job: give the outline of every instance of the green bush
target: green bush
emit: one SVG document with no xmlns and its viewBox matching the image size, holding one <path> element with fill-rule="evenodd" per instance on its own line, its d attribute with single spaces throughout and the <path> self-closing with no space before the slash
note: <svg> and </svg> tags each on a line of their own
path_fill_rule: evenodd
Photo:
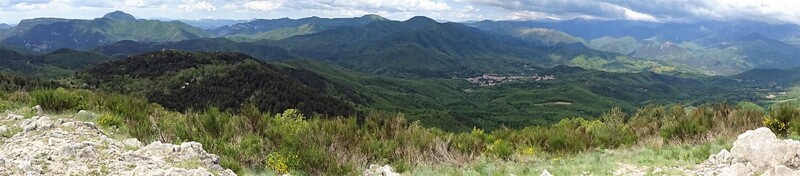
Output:
<svg viewBox="0 0 800 176">
<path fill-rule="evenodd" d="M 105 127 L 119 127 L 124 124 L 121 118 L 113 114 L 104 114 L 97 118 L 97 120 L 98 124 Z"/>
<path fill-rule="evenodd" d="M 290 154 L 288 154 L 284 152 L 272 152 L 274 153 L 270 153 L 267 157 L 267 164 L 266 164 L 269 169 L 274 171 L 278 173 L 279 174 L 288 174 L 290 170 L 298 165 L 298 155 Z"/>
<path fill-rule="evenodd" d="M 713 121 L 714 113 L 713 109 L 705 106 L 695 109 L 688 115 L 686 115 L 683 106 L 677 105 L 672 107 L 672 108 L 665 119 L 664 124 L 660 130 L 660 134 L 664 140 L 671 140 L 676 139 L 682 141 L 691 141 L 702 134 L 703 134 L 713 127 Z"/>
<path fill-rule="evenodd" d="M 796 132 L 800 132 L 800 129 L 797 121 L 800 120 L 800 110 L 799 110 L 791 104 L 786 103 L 782 103 L 771 107 L 768 116 L 764 118 L 763 124 L 770 129 L 775 133 L 780 136 L 784 137 L 788 136 L 790 130 Z"/>
<path fill-rule="evenodd" d="M 46 90 L 36 90 L 30 93 L 33 100 L 32 104 L 42 106 L 42 108 L 55 111 L 74 110 L 78 109 L 82 99 L 83 98 L 63 88 L 59 88 L 54 90 L 50 89 Z"/>
<path fill-rule="evenodd" d="M 514 148 L 512 143 L 508 141 L 500 139 L 496 139 L 494 142 L 487 147 L 487 151 L 492 154 L 493 154 L 498 157 L 504 159 L 508 159 L 514 152 Z"/>
<path fill-rule="evenodd" d="M 563 119 L 558 123 L 548 128 L 540 128 L 535 140 L 538 145 L 546 151 L 551 152 L 566 154 L 576 153 L 591 148 L 591 142 L 592 138 L 590 133 L 588 133 L 584 125 L 587 121 L 582 118 L 569 118 L 567 119 Z"/>
<path fill-rule="evenodd" d="M 484 151 L 486 146 L 485 139 L 489 137 L 484 133 L 484 131 L 478 128 L 474 128 L 470 133 L 461 133 L 454 136 L 451 143 L 451 147 L 455 148 L 461 152 L 466 153 L 473 154 L 478 153 Z"/>
<path fill-rule="evenodd" d="M 585 123 L 581 125 L 590 132 L 594 143 L 592 147 L 614 148 L 626 144 L 630 144 L 634 142 L 636 138 L 631 130 L 625 122 L 626 116 L 619 107 L 615 107 L 610 111 L 602 115 L 601 118 L 602 122 L 596 121 Z"/>
<path fill-rule="evenodd" d="M 664 118 L 665 112 L 666 111 L 664 106 L 649 105 L 639 109 L 631 118 L 628 123 L 630 128 L 631 128 L 637 137 L 649 137 L 653 136 L 658 135 L 660 129 L 662 124 L 660 119 Z"/>
</svg>

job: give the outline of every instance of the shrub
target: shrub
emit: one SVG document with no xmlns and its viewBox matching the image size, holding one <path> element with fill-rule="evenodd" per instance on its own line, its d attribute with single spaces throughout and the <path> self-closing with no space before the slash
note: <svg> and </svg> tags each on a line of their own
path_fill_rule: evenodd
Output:
<svg viewBox="0 0 800 176">
<path fill-rule="evenodd" d="M 529 156 L 534 156 L 538 153 L 536 153 L 536 149 L 533 147 L 526 147 L 524 151 L 523 152 L 524 155 Z"/>
<path fill-rule="evenodd" d="M 786 103 L 783 103 L 776 105 L 771 108 L 768 116 L 764 118 L 763 124 L 777 134 L 784 137 L 788 136 L 790 125 L 797 123 L 792 121 L 798 121 L 800 117 L 800 110 L 799 110 L 790 104 Z M 795 127 L 792 131 L 798 132 L 799 129 Z M 798 126 L 797 124 L 793 126 Z"/>
<path fill-rule="evenodd" d="M 116 115 L 112 114 L 103 114 L 105 115 L 101 115 L 97 120 L 98 124 L 105 127 L 121 127 L 122 124 L 123 126 L 123 122 L 121 118 Z"/>
<path fill-rule="evenodd" d="M 489 137 L 485 135 L 483 130 L 479 128 L 475 128 L 469 133 L 462 133 L 458 134 L 453 138 L 451 143 L 452 147 L 457 149 L 461 152 L 471 154 L 475 154 L 475 153 L 484 151 L 486 145 L 485 144 L 484 139 Z"/>
<path fill-rule="evenodd" d="M 303 120 L 305 117 L 295 109 L 288 109 L 282 113 L 274 116 L 269 123 L 269 128 L 266 129 L 266 134 L 268 138 L 278 140 L 277 143 L 281 144 L 281 147 L 299 147 L 303 146 L 302 142 L 304 138 L 309 137 L 303 135 L 309 130 L 309 124 L 307 121 Z"/>
<path fill-rule="evenodd" d="M 496 139 L 495 141 L 486 148 L 488 153 L 494 154 L 496 156 L 503 159 L 508 159 L 513 154 L 514 150 L 513 146 L 511 142 L 500 139 Z"/>
<path fill-rule="evenodd" d="M 31 96 L 33 99 L 33 104 L 42 106 L 44 108 L 56 111 L 71 110 L 78 109 L 82 98 L 74 93 L 62 88 L 59 88 L 54 90 L 37 90 L 32 92 Z"/>
<path fill-rule="evenodd" d="M 132 136 L 144 141 L 149 141 L 155 138 L 156 133 L 149 117 L 151 110 L 155 108 L 148 103 L 145 99 L 127 95 L 102 93 L 94 93 L 83 90 L 72 91 L 72 93 L 83 98 L 79 106 L 82 110 L 89 110 L 97 112 L 108 112 L 121 120 L 121 123 L 125 124 L 127 132 Z"/>
<path fill-rule="evenodd" d="M 689 141 L 708 131 L 713 125 L 713 121 L 712 123 L 714 113 L 712 109 L 705 106 L 693 110 L 690 115 L 685 115 L 683 106 L 677 105 L 671 109 L 660 130 L 660 134 L 664 140 L 668 140 L 677 139 L 681 141 Z"/>
<path fill-rule="evenodd" d="M 278 173 L 279 174 L 288 174 L 290 170 L 290 165 L 296 162 L 297 158 L 297 155 L 289 155 L 279 152 L 273 152 L 268 155 L 267 163 L 266 165 L 269 169 L 274 171 Z"/>
<path fill-rule="evenodd" d="M 658 134 L 662 124 L 661 124 L 660 120 L 664 117 L 666 111 L 664 106 L 648 105 L 638 110 L 631 118 L 628 123 L 630 128 L 631 128 L 636 136 L 641 138 L 653 136 Z"/>
<path fill-rule="evenodd" d="M 264 162 L 264 156 L 267 155 L 265 149 L 267 148 L 265 144 L 265 140 L 259 136 L 249 134 L 243 136 L 237 147 L 238 157 L 237 157 L 240 162 L 245 165 L 256 165 Z"/>
<path fill-rule="evenodd" d="M 545 151 L 565 154 L 576 153 L 591 148 L 591 134 L 588 133 L 584 125 L 582 125 L 588 122 L 582 118 L 565 118 L 558 123 L 548 128 L 539 128 L 537 133 L 540 134 L 534 138 L 535 143 L 542 147 Z"/>
<path fill-rule="evenodd" d="M 598 121 L 587 122 L 581 125 L 591 133 L 594 144 L 594 147 L 614 148 L 624 144 L 629 144 L 634 142 L 636 138 L 628 126 L 624 121 L 625 115 L 620 108 L 616 107 L 601 116 L 602 122 Z"/>
</svg>

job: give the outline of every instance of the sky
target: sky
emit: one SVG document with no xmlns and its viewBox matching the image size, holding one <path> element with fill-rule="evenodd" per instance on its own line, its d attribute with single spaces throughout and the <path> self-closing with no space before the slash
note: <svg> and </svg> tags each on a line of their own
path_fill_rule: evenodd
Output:
<svg viewBox="0 0 800 176">
<path fill-rule="evenodd" d="M 427 16 L 438 20 L 457 21 L 499 20 L 540 20 L 544 19 L 565 20 L 579 18 L 609 20 L 629 20 L 659 22 L 680 22 L 744 20 L 774 23 L 785 23 L 800 24 L 800 5 L 800 1 L 794 0 L 0 0 L 0 23 L 17 24 L 20 20 L 41 17 L 54 17 L 76 19 L 93 19 L 112 11 L 121 10 L 143 19 L 161 18 L 178 19 L 249 19 L 300 18 L 313 16 L 333 18 L 338 17 L 354 17 L 369 14 L 377 14 L 390 19 L 403 20 L 416 16 Z"/>
</svg>

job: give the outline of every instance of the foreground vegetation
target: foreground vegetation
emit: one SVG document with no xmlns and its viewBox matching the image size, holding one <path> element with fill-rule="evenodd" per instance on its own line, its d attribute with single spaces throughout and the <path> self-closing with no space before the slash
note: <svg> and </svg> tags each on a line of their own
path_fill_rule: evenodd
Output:
<svg viewBox="0 0 800 176">
<path fill-rule="evenodd" d="M 509 162 L 526 163 L 558 160 L 582 153 L 578 158 L 595 156 L 592 151 L 653 143 L 668 144 L 656 146 L 676 146 L 705 143 L 717 139 L 729 139 L 742 132 L 763 125 L 781 127 L 768 122 L 775 121 L 783 124 L 785 134 L 796 133 L 800 130 L 798 109 L 787 104 L 776 106 L 767 112 L 754 104 L 743 103 L 738 105 L 717 104 L 694 107 L 649 105 L 630 115 L 616 107 L 596 118 L 567 118 L 551 126 L 535 126 L 518 129 L 501 128 L 493 131 L 486 131 L 476 128 L 469 132 L 461 133 L 445 132 L 435 128 L 426 128 L 415 122 L 407 122 L 402 114 L 373 112 L 369 114 L 362 120 L 352 117 L 342 117 L 330 119 L 304 115 L 292 109 L 280 113 L 262 112 L 252 105 L 248 105 L 237 113 L 212 108 L 181 113 L 167 110 L 159 105 L 149 103 L 143 98 L 84 90 L 71 90 L 60 88 L 7 92 L 0 95 L 0 105 L 5 109 L 35 105 L 42 105 L 51 113 L 73 113 L 79 110 L 89 110 L 100 115 L 94 120 L 102 126 L 118 130 L 146 142 L 157 140 L 174 143 L 189 141 L 199 141 L 210 152 L 221 156 L 223 165 L 240 173 L 249 172 L 290 173 L 297 175 L 338 175 L 359 173 L 369 164 L 390 164 L 399 171 L 413 173 L 441 172 L 441 167 L 471 167 L 480 162 L 497 167 L 498 163 Z M 689 161 L 700 161 L 719 148 L 694 149 L 686 155 L 678 146 L 677 154 L 658 153 L 654 155 L 675 155 L 669 157 Z M 504 172 L 518 172 L 513 169 Z"/>
</svg>

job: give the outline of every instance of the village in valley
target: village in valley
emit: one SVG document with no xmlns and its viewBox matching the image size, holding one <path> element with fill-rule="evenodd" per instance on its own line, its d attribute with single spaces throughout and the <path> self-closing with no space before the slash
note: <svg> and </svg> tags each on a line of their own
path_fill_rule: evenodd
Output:
<svg viewBox="0 0 800 176">
<path fill-rule="evenodd" d="M 470 78 L 466 78 L 466 80 L 473 84 L 481 86 L 494 86 L 500 84 L 509 82 L 522 81 L 528 80 L 531 81 L 541 81 L 554 80 L 557 78 L 552 75 L 540 75 L 536 74 L 529 76 L 504 76 L 492 74 L 486 74 L 476 77 Z"/>
</svg>

